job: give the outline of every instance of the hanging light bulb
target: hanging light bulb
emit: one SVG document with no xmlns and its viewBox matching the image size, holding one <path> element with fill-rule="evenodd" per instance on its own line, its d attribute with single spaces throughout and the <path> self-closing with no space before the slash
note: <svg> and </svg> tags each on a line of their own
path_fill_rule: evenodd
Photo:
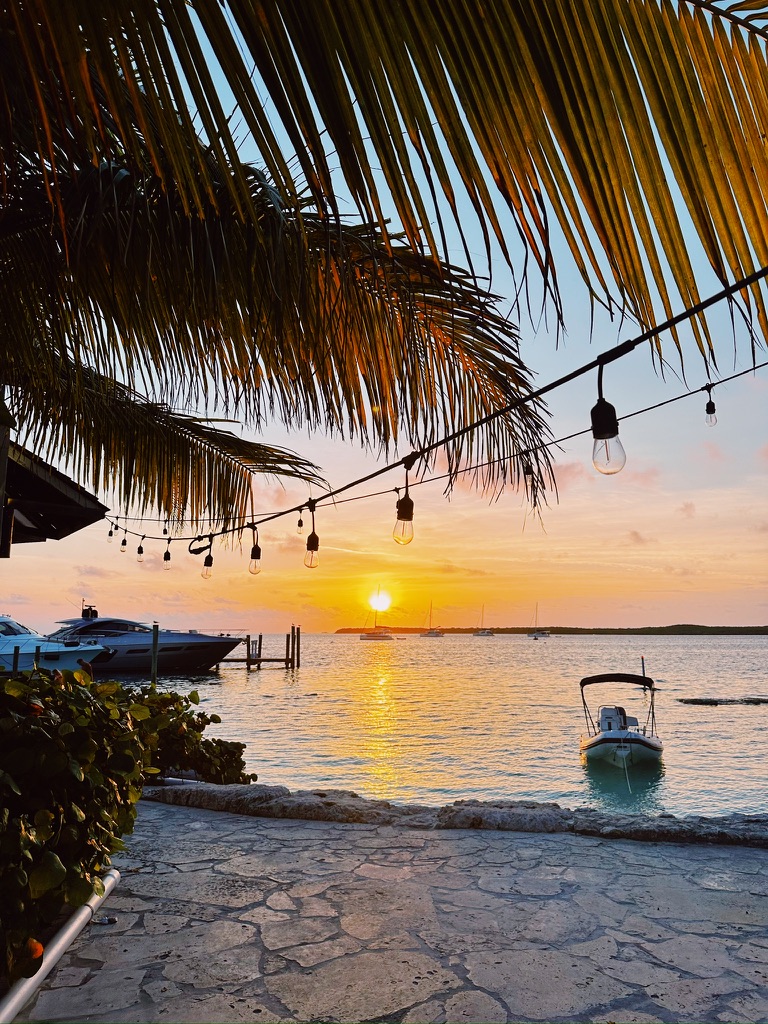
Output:
<svg viewBox="0 0 768 1024">
<path fill-rule="evenodd" d="M 258 531 L 254 526 L 253 531 L 253 543 L 251 551 L 249 566 L 249 573 L 256 575 L 260 573 L 261 569 L 261 549 L 258 542 Z"/>
<path fill-rule="evenodd" d="M 533 468 L 530 462 L 526 462 L 523 467 L 523 474 L 525 491 L 529 498 L 533 507 L 537 507 L 538 502 L 537 493 L 537 483 Z"/>
<path fill-rule="evenodd" d="M 164 527 L 162 532 L 163 532 L 164 537 L 168 535 L 168 524 L 169 520 L 167 519 L 166 518 Z"/>
<path fill-rule="evenodd" d="M 711 427 L 717 425 L 716 407 L 711 395 L 711 385 L 707 385 L 706 388 L 708 395 L 708 400 L 705 409 L 705 424 Z"/>
<path fill-rule="evenodd" d="M 115 524 L 111 523 L 109 529 L 107 538 L 107 542 L 111 544 L 113 541 L 114 534 Z"/>
<path fill-rule="evenodd" d="M 309 501 L 308 506 L 312 520 L 312 529 L 307 538 L 306 545 L 306 552 L 304 558 L 304 565 L 308 568 L 316 568 L 319 563 L 319 558 L 318 554 L 319 546 L 319 538 L 315 530 L 315 518 L 314 514 L 315 508 L 315 501 Z"/>
<path fill-rule="evenodd" d="M 412 455 L 403 460 L 405 468 L 405 491 L 403 496 L 399 497 L 399 489 L 396 489 L 398 496 L 396 504 L 396 522 L 393 532 L 393 538 L 399 545 L 408 545 L 413 539 L 414 533 L 413 524 L 414 504 L 409 494 L 409 488 L 408 473 L 415 460 L 416 455 Z"/>
<path fill-rule="evenodd" d="M 166 550 L 163 555 L 163 567 L 164 571 L 170 571 L 171 568 L 170 539 L 167 542 L 167 546 Z"/>
<path fill-rule="evenodd" d="M 304 524 L 301 513 L 300 511 L 299 518 L 297 524 L 297 536 L 303 536 L 304 532 Z"/>
<path fill-rule="evenodd" d="M 306 551 L 304 558 L 304 565 L 308 568 L 316 568 L 319 563 L 318 548 L 319 550 L 319 536 L 313 531 L 307 536 Z"/>
<path fill-rule="evenodd" d="M 414 504 L 407 490 L 401 499 L 400 497 L 396 503 L 396 509 L 397 517 L 395 526 L 393 530 L 393 538 L 399 545 L 408 545 L 413 539 L 414 533 L 413 522 Z"/>
<path fill-rule="evenodd" d="M 212 552 L 213 538 L 213 534 L 209 534 L 207 546 L 201 548 L 195 549 L 190 546 L 191 553 L 197 554 L 202 553 L 203 550 L 207 550 L 204 560 L 201 577 L 206 580 L 212 578 L 213 557 Z"/>
<path fill-rule="evenodd" d="M 144 561 L 144 551 L 143 542 L 145 538 L 145 534 L 141 539 L 141 540 L 137 548 L 137 562 L 140 563 Z"/>
<path fill-rule="evenodd" d="M 626 464 L 626 454 L 618 436 L 619 428 L 615 408 L 602 397 L 602 378 L 603 366 L 600 365 L 598 373 L 598 401 L 591 411 L 592 431 L 594 440 L 592 459 L 594 467 L 603 474 L 612 475 L 619 472 Z"/>
<path fill-rule="evenodd" d="M 124 536 L 121 542 L 120 549 L 121 553 L 126 553 L 127 549 L 127 528 L 124 532 Z"/>
</svg>

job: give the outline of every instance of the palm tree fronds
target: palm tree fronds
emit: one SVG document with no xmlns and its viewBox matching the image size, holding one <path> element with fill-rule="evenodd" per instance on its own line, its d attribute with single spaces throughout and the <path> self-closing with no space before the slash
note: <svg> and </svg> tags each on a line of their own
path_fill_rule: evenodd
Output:
<svg viewBox="0 0 768 1024">
<path fill-rule="evenodd" d="M 289 450 L 246 440 L 204 419 L 183 414 L 147 400 L 110 380 L 61 366 L 59 391 L 37 389 L 33 386 L 14 388 L 11 402 L 21 442 L 31 446 L 50 461 L 55 461 L 104 494 L 114 493 L 121 506 L 145 512 L 152 507 L 174 522 L 206 523 L 215 518 L 226 527 L 251 515 L 253 475 L 301 480 L 321 486 L 325 483 L 316 466 Z"/>
</svg>

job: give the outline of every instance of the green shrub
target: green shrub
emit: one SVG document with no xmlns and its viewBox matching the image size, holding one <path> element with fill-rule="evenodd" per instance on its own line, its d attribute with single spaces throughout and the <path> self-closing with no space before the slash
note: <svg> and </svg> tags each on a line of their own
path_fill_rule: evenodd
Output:
<svg viewBox="0 0 768 1024">
<path fill-rule="evenodd" d="M 202 730 L 221 719 L 191 709 L 199 702 L 197 694 L 162 693 L 151 687 L 136 690 L 113 682 L 93 682 L 82 672 L 55 673 L 35 672 L 0 681 L 0 956 L 0 991 L 18 978 L 33 975 L 40 965 L 46 937 L 65 910 L 81 905 L 95 892 L 104 892 L 99 875 L 109 866 L 111 854 L 122 847 L 121 836 L 132 831 L 143 782 L 163 770 L 191 770 L 206 781 L 251 781 L 243 770 L 243 744 L 203 739 Z"/>
<path fill-rule="evenodd" d="M 202 781 L 220 784 L 248 783 L 256 779 L 256 775 L 246 773 L 243 756 L 246 744 L 214 738 L 202 737 L 207 725 L 221 723 L 220 716 L 192 710 L 200 701 L 196 691 L 183 695 L 146 686 L 139 689 L 126 689 L 135 703 L 145 706 L 151 715 L 146 723 L 153 735 L 149 740 L 153 750 L 153 762 L 166 776 L 177 772 L 191 772 Z"/>
</svg>

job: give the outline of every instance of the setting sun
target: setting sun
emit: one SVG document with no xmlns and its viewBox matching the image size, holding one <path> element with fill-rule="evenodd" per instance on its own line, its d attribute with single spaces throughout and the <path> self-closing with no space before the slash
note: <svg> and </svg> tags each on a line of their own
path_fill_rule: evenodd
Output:
<svg viewBox="0 0 768 1024">
<path fill-rule="evenodd" d="M 377 611 L 385 611 L 391 606 L 391 599 L 389 594 L 383 591 L 379 591 L 368 599 L 371 608 Z"/>
</svg>

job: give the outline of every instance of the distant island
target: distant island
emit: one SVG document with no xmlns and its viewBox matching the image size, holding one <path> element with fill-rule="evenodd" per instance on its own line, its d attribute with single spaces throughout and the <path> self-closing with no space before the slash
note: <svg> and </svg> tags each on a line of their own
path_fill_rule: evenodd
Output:
<svg viewBox="0 0 768 1024">
<path fill-rule="evenodd" d="M 596 627 L 592 628 L 559 626 L 540 627 L 546 629 L 550 635 L 679 635 L 683 636 L 698 635 L 768 635 L 768 626 L 711 626 L 692 624 L 675 624 L 677 625 L 627 628 Z M 492 632 L 497 635 L 512 634 L 527 634 L 531 632 L 531 627 L 493 627 Z M 419 634 L 426 630 L 422 627 L 403 627 L 385 626 L 389 632 L 400 634 Z M 440 627 L 443 633 L 459 635 L 473 634 L 478 627 Z M 344 627 L 336 630 L 335 634 L 350 634 L 370 631 L 368 627 Z"/>
</svg>

